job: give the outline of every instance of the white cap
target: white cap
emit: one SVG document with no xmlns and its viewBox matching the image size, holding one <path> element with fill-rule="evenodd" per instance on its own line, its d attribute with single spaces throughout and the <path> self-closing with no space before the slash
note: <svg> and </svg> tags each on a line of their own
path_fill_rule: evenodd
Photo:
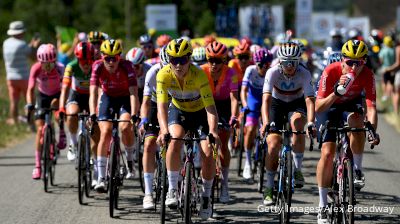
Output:
<svg viewBox="0 0 400 224">
<path fill-rule="evenodd" d="M 24 23 L 21 21 L 14 21 L 9 24 L 9 31 L 8 29 L 7 33 L 9 36 L 18 35 L 24 33 L 25 31 Z"/>
</svg>

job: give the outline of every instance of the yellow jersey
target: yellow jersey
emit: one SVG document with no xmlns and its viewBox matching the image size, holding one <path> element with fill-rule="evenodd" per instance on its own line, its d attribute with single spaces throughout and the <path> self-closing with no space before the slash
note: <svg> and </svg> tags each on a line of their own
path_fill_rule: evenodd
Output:
<svg viewBox="0 0 400 224">
<path fill-rule="evenodd" d="M 188 72 L 184 78 L 183 86 L 181 86 L 179 82 L 170 65 L 164 66 L 158 73 L 156 78 L 157 82 L 156 88 L 157 102 L 168 103 L 168 95 L 172 96 L 172 103 L 179 109 L 186 112 L 195 112 L 200 110 L 204 108 L 215 104 L 212 91 L 206 74 L 199 68 L 192 64 L 190 64 L 189 67 Z"/>
</svg>

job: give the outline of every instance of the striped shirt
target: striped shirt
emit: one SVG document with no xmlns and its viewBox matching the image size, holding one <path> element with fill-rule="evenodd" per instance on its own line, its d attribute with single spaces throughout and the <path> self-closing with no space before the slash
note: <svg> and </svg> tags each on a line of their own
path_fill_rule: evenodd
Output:
<svg viewBox="0 0 400 224">
<path fill-rule="evenodd" d="M 10 37 L 3 42 L 3 56 L 5 64 L 7 75 L 7 80 L 29 80 L 29 70 L 28 57 L 32 50 L 29 46 L 24 40 L 18 39 L 14 37 Z"/>
</svg>

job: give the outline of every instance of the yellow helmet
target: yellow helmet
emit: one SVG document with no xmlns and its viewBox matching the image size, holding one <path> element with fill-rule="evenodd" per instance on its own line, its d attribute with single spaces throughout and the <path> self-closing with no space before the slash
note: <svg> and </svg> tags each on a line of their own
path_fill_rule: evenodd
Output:
<svg viewBox="0 0 400 224">
<path fill-rule="evenodd" d="M 394 45 L 394 44 L 393 40 L 391 36 L 385 36 L 383 40 L 384 45 L 388 47 L 393 47 Z"/>
<path fill-rule="evenodd" d="M 174 39 L 168 43 L 166 51 L 169 56 L 173 57 L 177 57 L 190 56 L 192 53 L 192 48 L 191 43 L 184 39 Z"/>
<path fill-rule="evenodd" d="M 355 59 L 360 59 L 366 57 L 366 56 L 368 52 L 368 48 L 366 44 L 362 41 L 358 40 L 349 40 L 344 44 L 342 48 L 342 52 L 343 56 L 348 58 Z"/>
<path fill-rule="evenodd" d="M 112 39 L 108 40 L 105 40 L 101 45 L 100 50 L 102 54 L 110 56 L 113 56 L 121 54 L 122 50 L 122 48 L 121 43 L 117 40 Z"/>
</svg>

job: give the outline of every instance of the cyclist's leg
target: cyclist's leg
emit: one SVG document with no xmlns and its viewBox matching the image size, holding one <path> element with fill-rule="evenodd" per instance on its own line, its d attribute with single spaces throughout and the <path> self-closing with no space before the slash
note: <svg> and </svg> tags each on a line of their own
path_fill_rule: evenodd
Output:
<svg viewBox="0 0 400 224">
<path fill-rule="evenodd" d="M 350 135 L 350 147 L 352 151 L 353 155 L 353 161 L 354 167 L 353 165 L 354 171 L 355 187 L 359 189 L 363 188 L 365 185 L 365 180 L 364 175 L 362 172 L 362 164 L 364 149 L 365 140 L 366 140 L 364 132 L 351 132 Z M 362 128 L 364 125 L 364 116 L 360 114 L 356 113 L 350 113 L 348 116 L 348 123 L 350 127 Z"/>
<path fill-rule="evenodd" d="M 76 116 L 67 116 L 66 119 L 66 125 L 68 128 L 70 135 L 70 143 L 69 148 L 67 153 L 67 157 L 70 161 L 74 160 L 76 156 L 77 147 L 78 139 L 77 141 L 78 121 L 78 117 Z M 79 105 L 75 102 L 68 102 L 66 106 L 66 113 L 69 115 L 77 115 L 80 110 L 79 109 Z"/>
<path fill-rule="evenodd" d="M 120 122 L 119 125 L 119 129 L 121 132 L 121 140 L 125 148 L 126 157 L 129 171 L 126 177 L 129 179 L 134 177 L 135 173 L 133 164 L 134 152 L 135 148 L 134 141 L 134 134 L 132 124 L 129 122 Z M 113 98 L 113 101 L 115 101 L 114 107 L 118 112 L 119 110 L 119 119 L 124 120 L 130 120 L 131 118 L 131 111 L 130 100 L 129 96 L 123 96 L 125 97 Z"/>
</svg>

